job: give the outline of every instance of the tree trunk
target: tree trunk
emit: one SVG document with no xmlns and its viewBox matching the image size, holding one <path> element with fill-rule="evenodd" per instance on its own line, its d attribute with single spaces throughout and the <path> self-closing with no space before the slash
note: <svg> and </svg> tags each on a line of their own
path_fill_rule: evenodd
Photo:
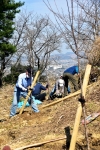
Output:
<svg viewBox="0 0 100 150">
<path fill-rule="evenodd" d="M 0 88 L 1 88 L 3 84 L 2 83 L 3 72 L 5 68 L 5 57 L 2 57 L 1 61 L 1 65 L 0 76 Z"/>
<path fill-rule="evenodd" d="M 2 86 L 2 72 L 0 70 L 0 89 Z"/>
<path fill-rule="evenodd" d="M 2 79 L 0 77 L 0 89 L 2 86 Z"/>
</svg>

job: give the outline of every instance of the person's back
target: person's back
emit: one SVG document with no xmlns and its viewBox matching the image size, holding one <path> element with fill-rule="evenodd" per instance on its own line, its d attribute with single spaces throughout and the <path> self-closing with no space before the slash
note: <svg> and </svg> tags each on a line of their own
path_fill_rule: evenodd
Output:
<svg viewBox="0 0 100 150">
<path fill-rule="evenodd" d="M 59 80 L 58 78 L 58 84 L 60 87 L 64 86 L 64 80 L 60 78 Z"/>
<path fill-rule="evenodd" d="M 45 100 L 46 94 L 47 93 L 41 93 L 42 90 L 47 90 L 47 87 L 43 86 L 42 84 L 38 82 L 34 87 L 32 93 L 32 94 L 35 98 L 36 99 L 40 100 L 41 101 Z"/>
<path fill-rule="evenodd" d="M 77 73 L 79 73 L 79 71 L 78 66 L 74 66 L 70 67 L 63 72 L 65 73 L 69 73 L 73 75 Z"/>
<path fill-rule="evenodd" d="M 78 75 L 79 74 L 79 70 L 78 66 L 73 66 L 71 67 L 70 67 L 64 71 L 63 76 L 63 78 L 65 82 L 65 88 L 66 86 L 65 91 L 65 95 L 67 95 L 68 84 L 69 80 L 71 81 L 74 87 L 74 90 L 77 91 L 79 89 L 78 84 L 78 80 L 79 76 L 78 78 L 75 76 L 73 75 L 77 74 Z"/>
<path fill-rule="evenodd" d="M 39 95 L 40 94 L 42 90 L 46 90 L 46 86 L 45 88 L 41 83 L 38 82 L 34 87 L 32 93 L 32 95 Z"/>
</svg>

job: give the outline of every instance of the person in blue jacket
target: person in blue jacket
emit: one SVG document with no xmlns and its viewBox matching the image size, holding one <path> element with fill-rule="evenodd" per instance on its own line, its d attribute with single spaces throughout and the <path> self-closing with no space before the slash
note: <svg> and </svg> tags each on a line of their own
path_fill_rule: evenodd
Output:
<svg viewBox="0 0 100 150">
<path fill-rule="evenodd" d="M 67 95 L 68 85 L 68 83 L 69 79 L 72 83 L 74 87 L 75 92 L 76 91 L 79 90 L 78 81 L 78 77 L 77 79 L 74 75 L 76 74 L 79 75 L 79 70 L 78 66 L 74 66 L 70 67 L 64 71 L 63 76 L 63 78 L 65 82 L 65 95 Z"/>
<path fill-rule="evenodd" d="M 43 86 L 39 81 L 34 87 L 32 91 L 32 96 L 36 97 L 34 98 L 40 100 L 40 101 L 44 101 L 46 96 L 46 92 L 45 93 L 41 93 L 42 90 L 46 91 L 48 89 L 48 84 L 45 86 Z"/>
<path fill-rule="evenodd" d="M 31 69 L 29 68 L 27 68 L 25 73 L 21 73 L 18 77 L 18 79 L 14 89 L 14 93 L 13 100 L 10 112 L 10 117 L 8 118 L 10 118 L 15 115 L 16 115 L 16 110 L 18 106 L 19 100 L 20 102 L 20 98 L 21 96 L 25 98 L 26 98 L 26 97 L 28 93 L 28 87 L 31 86 L 32 80 L 31 73 Z M 36 104 L 34 104 L 33 100 L 32 102 L 30 97 L 29 97 L 28 101 L 32 108 L 34 112 L 39 112 L 39 111 Z"/>
</svg>

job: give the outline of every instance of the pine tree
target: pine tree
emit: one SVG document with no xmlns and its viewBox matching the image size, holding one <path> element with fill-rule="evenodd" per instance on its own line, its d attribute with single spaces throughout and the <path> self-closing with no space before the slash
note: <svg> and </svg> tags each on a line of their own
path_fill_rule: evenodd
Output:
<svg viewBox="0 0 100 150">
<path fill-rule="evenodd" d="M 7 57 L 12 54 L 16 52 L 16 47 L 12 44 L 10 42 L 11 39 L 15 29 L 14 28 L 14 18 L 17 16 L 15 15 L 21 11 L 17 9 L 25 4 L 21 2 L 20 1 L 15 3 L 15 1 L 13 0 L 0 0 L 0 78 L 2 78 L 3 71 L 5 68 L 6 63 L 5 62 L 6 57 Z"/>
</svg>

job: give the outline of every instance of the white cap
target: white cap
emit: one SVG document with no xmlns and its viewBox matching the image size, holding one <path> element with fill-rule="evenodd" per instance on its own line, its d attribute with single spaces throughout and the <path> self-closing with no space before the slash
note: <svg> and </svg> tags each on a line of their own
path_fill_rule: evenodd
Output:
<svg viewBox="0 0 100 150">
<path fill-rule="evenodd" d="M 64 84 L 64 83 L 63 79 L 59 79 L 59 85 L 61 88 Z"/>
</svg>

